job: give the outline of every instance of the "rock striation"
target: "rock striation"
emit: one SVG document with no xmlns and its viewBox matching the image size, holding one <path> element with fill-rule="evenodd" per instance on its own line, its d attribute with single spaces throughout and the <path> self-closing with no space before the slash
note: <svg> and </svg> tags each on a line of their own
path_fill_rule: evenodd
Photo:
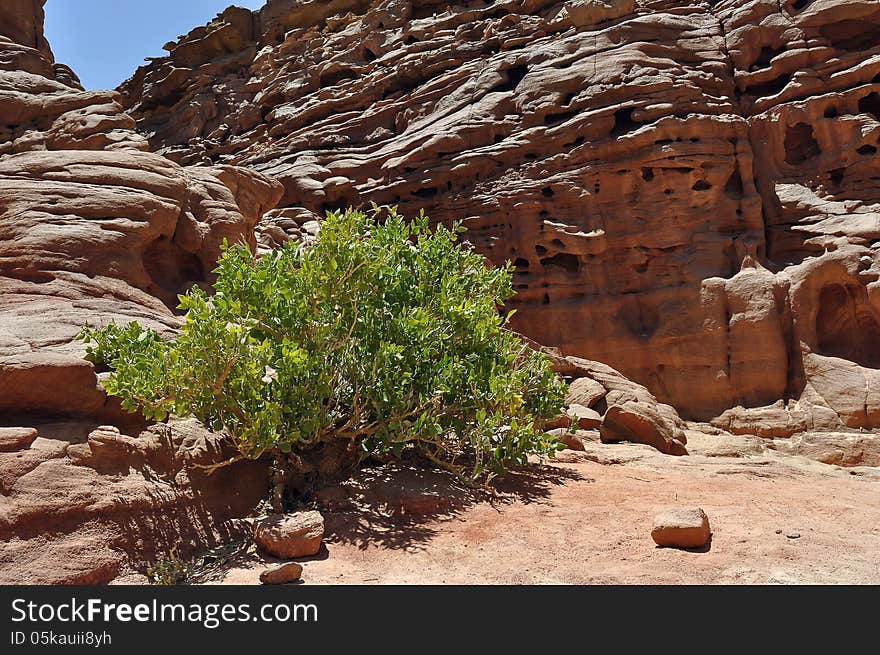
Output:
<svg viewBox="0 0 880 655">
<path fill-rule="evenodd" d="M 268 213 L 260 239 L 267 247 L 304 233 L 303 226 L 330 209 L 373 202 L 398 205 L 409 214 L 423 207 L 437 221 L 465 220 L 470 239 L 491 261 L 516 264 L 516 327 L 537 341 L 576 356 L 607 363 L 692 419 L 736 421 L 756 411 L 779 420 L 837 429 L 880 426 L 872 382 L 880 359 L 880 306 L 877 296 L 880 147 L 880 8 L 873 0 L 524 0 L 451 2 L 395 0 L 271 1 L 256 13 L 233 7 L 167 46 L 168 56 L 153 60 L 121 87 L 122 101 L 155 151 L 183 164 L 236 164 L 271 175 L 285 186 L 279 209 Z"/>
</svg>

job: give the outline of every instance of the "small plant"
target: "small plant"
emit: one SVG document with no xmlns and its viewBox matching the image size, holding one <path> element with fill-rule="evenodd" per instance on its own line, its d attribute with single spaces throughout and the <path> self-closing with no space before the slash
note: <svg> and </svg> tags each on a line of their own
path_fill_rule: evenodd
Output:
<svg viewBox="0 0 880 655">
<path fill-rule="evenodd" d="M 151 584 L 159 586 L 170 586 L 185 583 L 189 575 L 189 566 L 183 561 L 176 556 L 176 545 L 170 551 L 167 557 L 161 557 L 152 566 L 147 569 L 147 575 Z"/>
<path fill-rule="evenodd" d="M 316 244 L 306 250 L 292 243 L 258 260 L 245 246 L 226 247 L 217 267 L 216 292 L 212 297 L 197 287 L 179 299 L 186 321 L 174 342 L 136 324 L 83 329 L 80 337 L 89 343 L 87 358 L 107 365 L 112 373 L 104 387 L 130 411 L 141 409 L 148 419 L 162 420 L 170 414 L 194 416 L 215 431 L 225 430 L 246 459 L 273 453 L 278 486 L 286 479 L 283 471 L 323 474 L 371 454 L 397 457 L 412 450 L 472 481 L 487 481 L 510 466 L 525 464 L 529 454 L 551 454 L 559 448 L 556 440 L 537 426 L 558 413 L 565 393 L 546 356 L 531 350 L 507 325 L 511 315 L 498 312 L 513 295 L 511 266 L 489 268 L 482 256 L 458 241 L 462 226 L 431 228 L 424 213 L 410 223 L 392 209 L 380 220 L 378 207 L 371 214 L 352 210 L 328 215 Z"/>
</svg>

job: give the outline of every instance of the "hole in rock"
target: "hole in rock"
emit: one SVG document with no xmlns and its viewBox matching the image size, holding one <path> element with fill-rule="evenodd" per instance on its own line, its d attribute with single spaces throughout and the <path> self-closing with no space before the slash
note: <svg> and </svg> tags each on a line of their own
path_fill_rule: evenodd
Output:
<svg viewBox="0 0 880 655">
<path fill-rule="evenodd" d="M 756 70 L 769 67 L 773 59 L 785 50 L 780 49 L 776 49 L 769 46 L 764 46 L 760 51 L 758 56 L 750 68 L 750 70 Z"/>
<path fill-rule="evenodd" d="M 792 9 L 799 11 L 806 7 L 810 2 L 812 0 L 795 0 L 792 5 Z"/>
<path fill-rule="evenodd" d="M 569 253 L 560 253 L 552 257 L 540 260 L 544 267 L 556 267 L 561 268 L 570 273 L 575 273 L 579 271 L 580 265 L 577 256 Z"/>
<path fill-rule="evenodd" d="M 565 245 L 563 241 L 557 238 L 551 242 L 554 247 L 558 249 L 564 249 Z"/>
<path fill-rule="evenodd" d="M 351 69 L 343 69 L 321 74 L 319 81 L 319 85 L 322 87 L 332 87 L 345 80 L 357 78 L 357 74 Z"/>
<path fill-rule="evenodd" d="M 831 181 L 835 186 L 840 185 L 843 180 L 845 172 L 845 168 L 839 168 L 831 171 L 829 176 Z"/>
<path fill-rule="evenodd" d="M 636 108 L 628 107 L 615 111 L 614 116 L 614 125 L 611 131 L 611 137 L 618 137 L 626 133 L 639 128 L 642 124 L 633 119 L 633 114 Z"/>
<path fill-rule="evenodd" d="M 398 93 L 407 93 L 412 91 L 421 85 L 422 81 L 423 80 L 411 78 L 397 78 L 391 82 L 390 86 L 384 90 L 381 98 L 384 100 Z"/>
<path fill-rule="evenodd" d="M 575 110 L 571 111 L 558 113 L 553 113 L 545 115 L 544 120 L 544 124 L 547 126 L 555 126 L 563 123 L 575 117 L 579 114 L 579 110 Z"/>
<path fill-rule="evenodd" d="M 30 270 L 13 270 L 11 273 L 11 277 L 21 280 L 37 284 L 46 284 L 54 281 L 55 277 L 47 272 Z"/>
<path fill-rule="evenodd" d="M 743 192 L 743 184 L 739 169 L 737 166 L 728 179 L 725 185 L 725 192 L 729 197 L 740 198 Z"/>
<path fill-rule="evenodd" d="M 880 95 L 876 92 L 872 92 L 858 101 L 858 108 L 860 113 L 871 115 L 876 120 L 880 121 Z"/>
<path fill-rule="evenodd" d="M 435 5 L 415 2 L 412 8 L 412 19 L 419 20 L 436 16 L 437 12 L 437 6 Z"/>
<path fill-rule="evenodd" d="M 405 38 L 404 43 L 406 45 L 410 45 L 421 42 L 416 37 L 410 34 Z"/>
<path fill-rule="evenodd" d="M 877 153 L 877 147 L 867 144 L 857 148 L 856 152 L 861 155 L 872 155 Z"/>
<path fill-rule="evenodd" d="M 529 261 L 523 258 L 517 258 L 514 263 L 514 265 L 518 268 L 528 269 L 530 265 Z"/>
<path fill-rule="evenodd" d="M 692 186 L 692 190 L 697 191 L 703 191 L 711 189 L 712 185 L 704 180 L 699 180 Z"/>
<path fill-rule="evenodd" d="M 550 298 L 549 294 L 545 294 L 541 303 L 546 305 L 550 304 Z"/>
<path fill-rule="evenodd" d="M 378 58 L 376 54 L 369 48 L 365 47 L 363 55 L 365 61 L 370 62 L 374 61 Z"/>
<path fill-rule="evenodd" d="M 546 197 L 552 197 L 556 194 L 555 193 L 552 188 L 548 186 L 549 187 L 544 187 L 541 191 L 542 195 Z"/>
<path fill-rule="evenodd" d="M 821 150 L 818 143 L 815 139 L 813 133 L 813 127 L 806 123 L 800 122 L 793 126 L 789 126 L 786 132 L 784 145 L 786 154 L 785 161 L 790 164 L 795 165 L 800 164 L 820 154 Z"/>
<path fill-rule="evenodd" d="M 835 106 L 831 106 L 826 108 L 823 114 L 825 118 L 835 118 L 840 114 Z"/>
<path fill-rule="evenodd" d="M 821 354 L 846 359 L 871 368 L 880 368 L 880 325 L 874 312 L 867 303 L 866 290 L 860 285 L 831 284 L 823 288 L 820 294 L 816 328 L 819 350 Z"/>
<path fill-rule="evenodd" d="M 791 74 L 786 73 L 768 81 L 759 83 L 746 87 L 745 92 L 757 96 L 773 96 L 778 94 L 788 85 L 791 80 Z"/>
<path fill-rule="evenodd" d="M 505 81 L 493 88 L 492 90 L 497 92 L 514 91 L 528 72 L 528 66 L 524 65 L 518 65 L 504 71 Z"/>
<path fill-rule="evenodd" d="M 412 195 L 425 199 L 429 199 L 433 198 L 437 196 L 438 192 L 437 188 L 432 187 L 430 188 L 421 188 L 413 192 L 412 191 Z"/>
<path fill-rule="evenodd" d="M 536 245 L 535 249 L 536 253 L 539 257 L 543 257 L 548 251 L 547 248 L 542 245 Z"/>
<path fill-rule="evenodd" d="M 644 167 L 641 170 L 641 175 L 643 180 L 648 182 L 654 180 L 654 173 L 652 168 Z"/>
</svg>

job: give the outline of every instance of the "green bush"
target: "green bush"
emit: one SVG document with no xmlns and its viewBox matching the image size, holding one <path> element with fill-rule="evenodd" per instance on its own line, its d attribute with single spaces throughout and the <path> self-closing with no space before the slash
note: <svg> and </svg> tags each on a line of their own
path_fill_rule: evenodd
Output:
<svg viewBox="0 0 880 655">
<path fill-rule="evenodd" d="M 292 243 L 258 260 L 243 246 L 227 247 L 218 264 L 214 296 L 196 288 L 180 298 L 180 308 L 186 311 L 185 322 L 174 342 L 136 324 L 83 330 L 90 360 L 107 365 L 112 373 L 104 387 L 131 411 L 141 409 L 148 419 L 162 420 L 168 415 L 194 416 L 215 431 L 225 430 L 245 458 L 256 458 L 266 453 L 304 455 L 322 444 L 344 442 L 359 453 L 401 456 L 409 448 L 474 480 L 490 478 L 510 466 L 524 464 L 529 453 L 550 454 L 558 443 L 538 427 L 542 421 L 557 414 L 563 399 L 563 385 L 554 375 L 547 357 L 528 348 L 506 325 L 511 315 L 501 316 L 498 309 L 512 296 L 512 267 L 489 268 L 482 256 L 457 241 L 463 227 L 431 229 L 424 213 L 410 223 L 391 209 L 382 221 L 378 209 L 328 214 L 316 244 L 306 249 Z"/>
</svg>

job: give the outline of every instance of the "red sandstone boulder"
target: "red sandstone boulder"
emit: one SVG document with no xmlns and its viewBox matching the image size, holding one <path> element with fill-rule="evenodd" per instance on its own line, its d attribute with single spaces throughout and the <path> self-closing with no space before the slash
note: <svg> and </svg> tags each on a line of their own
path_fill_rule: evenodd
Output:
<svg viewBox="0 0 880 655">
<path fill-rule="evenodd" d="M 300 580 L 302 575 L 303 569 L 302 565 L 295 562 L 289 562 L 282 565 L 268 569 L 260 573 L 259 579 L 262 584 L 270 585 L 289 584 Z"/>
<path fill-rule="evenodd" d="M 696 507 L 692 508 L 670 508 L 659 513 L 655 516 L 651 534 L 652 538 L 658 546 L 690 549 L 703 547 L 708 543 L 711 536 L 710 524 L 706 514 L 701 508 Z"/>
<path fill-rule="evenodd" d="M 256 525 L 254 533 L 254 540 L 261 549 L 274 556 L 283 559 L 292 559 L 314 555 L 319 552 L 324 535 L 324 520 L 321 514 L 315 511 L 308 511 L 291 514 L 281 514 L 271 515 Z"/>
<path fill-rule="evenodd" d="M 23 450 L 29 448 L 38 435 L 38 431 L 33 428 L 22 428 L 13 427 L 9 428 L 0 428 L 0 452 L 13 452 Z"/>
<path fill-rule="evenodd" d="M 682 440 L 684 436 L 683 432 L 657 411 L 656 406 L 632 401 L 626 401 L 622 403 L 611 405 L 603 418 L 600 430 L 602 443 L 615 443 L 627 441 L 649 445 L 661 452 L 672 455 L 688 455 L 687 450 Z"/>
<path fill-rule="evenodd" d="M 579 405 L 587 408 L 591 408 L 603 398 L 604 398 L 607 392 L 605 388 L 600 383 L 593 379 L 588 377 L 581 377 L 572 381 L 565 399 L 566 405 Z"/>
</svg>

